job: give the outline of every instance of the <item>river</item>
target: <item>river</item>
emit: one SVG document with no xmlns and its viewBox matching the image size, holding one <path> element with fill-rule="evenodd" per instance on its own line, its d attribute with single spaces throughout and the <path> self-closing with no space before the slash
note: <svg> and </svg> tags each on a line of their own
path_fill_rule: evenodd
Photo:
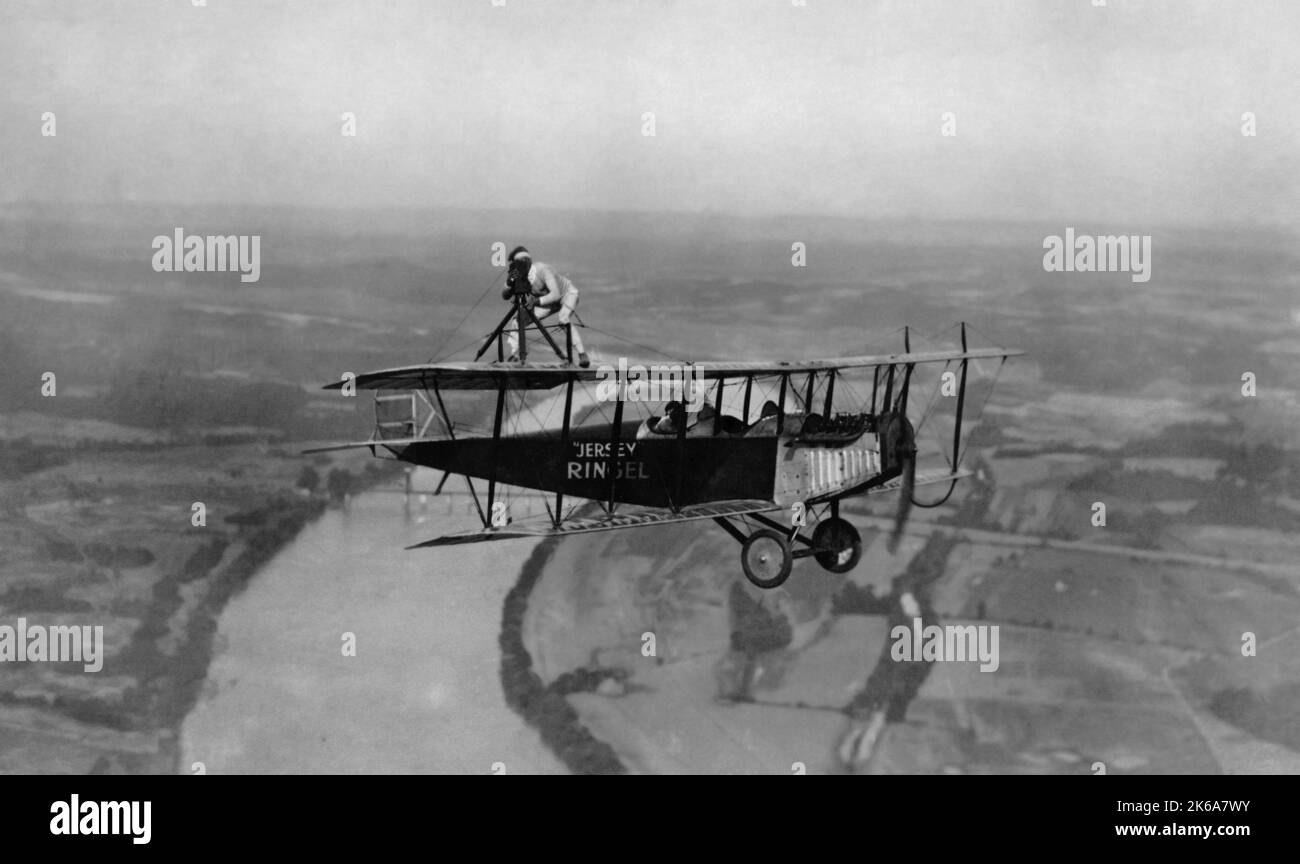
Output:
<svg viewBox="0 0 1300 864">
<path fill-rule="evenodd" d="M 405 546 L 444 533 L 478 525 L 463 496 L 430 498 L 424 507 L 414 498 L 408 519 L 401 494 L 374 492 L 357 496 L 346 510 L 331 508 L 270 561 L 221 614 L 204 692 L 181 728 L 182 771 L 214 773 L 566 773 L 562 765 L 505 702 L 500 680 L 498 639 L 503 603 L 534 543 L 521 540 L 406 551 Z M 343 656 L 344 633 L 355 634 L 356 656 Z M 417 479 L 417 487 L 430 488 L 428 476 Z"/>
</svg>

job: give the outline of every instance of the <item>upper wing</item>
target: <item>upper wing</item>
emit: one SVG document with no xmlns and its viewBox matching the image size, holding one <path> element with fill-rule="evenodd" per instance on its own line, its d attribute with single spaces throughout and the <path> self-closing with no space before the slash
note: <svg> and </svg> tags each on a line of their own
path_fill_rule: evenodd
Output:
<svg viewBox="0 0 1300 864">
<path fill-rule="evenodd" d="M 867 355 L 803 361 L 701 361 L 698 365 L 704 369 L 704 377 L 708 379 L 752 375 L 766 375 L 876 367 L 881 366 L 918 364 L 988 358 L 1001 358 L 1023 355 L 1024 351 L 1016 349 L 987 348 L 979 349 L 905 353 L 882 355 Z"/>
<path fill-rule="evenodd" d="M 435 386 L 449 390 L 495 390 L 503 385 L 510 390 L 549 389 L 570 381 L 595 381 L 606 377 L 596 367 L 583 369 L 560 363 L 534 364 L 503 364 L 464 362 L 414 365 L 362 374 L 355 378 L 355 388 L 367 390 L 394 389 L 402 390 L 425 389 Z M 695 363 L 656 360 L 653 365 L 663 374 L 663 370 L 675 366 L 708 379 L 754 375 L 772 375 L 871 367 L 1019 356 L 1025 352 L 1014 349 L 986 348 L 980 349 L 870 355 L 802 361 L 702 361 Z M 328 384 L 325 389 L 342 389 L 344 381 Z"/>
<path fill-rule="evenodd" d="M 407 547 L 413 549 L 496 540 L 532 537 L 560 536 L 650 525 L 658 525 L 725 516 L 738 516 L 784 509 L 773 502 L 756 499 L 715 502 L 684 507 L 676 513 L 663 508 L 646 508 L 608 515 L 565 520 L 558 528 L 548 525 L 525 525 L 460 532 L 440 537 Z"/>
<path fill-rule="evenodd" d="M 355 377 L 355 388 L 365 390 L 378 390 L 387 389 L 404 390 L 427 389 L 435 386 L 449 390 L 496 390 L 504 383 L 507 389 L 548 389 L 572 380 L 596 380 L 600 377 L 595 369 L 582 369 L 559 363 L 537 364 L 502 364 L 467 362 L 444 363 L 400 367 L 362 374 Z M 342 389 L 346 382 L 341 381 L 328 384 L 324 389 Z"/>
</svg>

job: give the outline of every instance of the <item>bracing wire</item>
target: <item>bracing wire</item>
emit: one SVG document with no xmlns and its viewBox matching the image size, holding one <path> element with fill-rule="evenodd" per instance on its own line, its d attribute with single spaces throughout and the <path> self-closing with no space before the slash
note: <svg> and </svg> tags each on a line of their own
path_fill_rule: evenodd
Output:
<svg viewBox="0 0 1300 864">
<path fill-rule="evenodd" d="M 459 330 L 482 302 L 489 292 L 500 280 L 506 271 L 502 269 L 497 273 L 492 282 L 488 284 L 475 302 L 455 326 L 447 334 L 439 345 L 434 351 L 433 357 L 427 362 L 431 363 L 439 361 L 435 359 L 454 333 Z M 450 353 L 453 354 L 465 349 L 460 348 Z"/>
</svg>

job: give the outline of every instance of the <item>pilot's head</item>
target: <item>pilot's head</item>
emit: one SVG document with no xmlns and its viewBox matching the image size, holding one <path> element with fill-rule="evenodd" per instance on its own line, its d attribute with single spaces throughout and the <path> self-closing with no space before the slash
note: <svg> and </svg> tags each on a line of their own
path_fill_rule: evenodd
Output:
<svg viewBox="0 0 1300 864">
<path fill-rule="evenodd" d="M 685 418 L 685 409 L 681 402 L 671 401 L 665 404 L 664 411 L 664 416 L 668 417 L 675 423 L 681 423 Z"/>
</svg>

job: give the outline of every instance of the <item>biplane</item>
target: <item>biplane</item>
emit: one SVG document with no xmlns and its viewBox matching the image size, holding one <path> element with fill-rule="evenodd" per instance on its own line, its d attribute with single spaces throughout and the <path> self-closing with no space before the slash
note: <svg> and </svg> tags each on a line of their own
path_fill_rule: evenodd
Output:
<svg viewBox="0 0 1300 864">
<path fill-rule="evenodd" d="M 609 379 L 610 369 L 578 368 L 552 335 L 570 325 L 542 326 L 520 300 L 488 337 L 472 362 L 430 362 L 349 376 L 326 389 L 375 390 L 375 425 L 369 440 L 306 451 L 367 447 L 375 455 L 443 471 L 438 493 L 451 475 L 464 476 L 482 527 L 430 539 L 409 549 L 528 537 L 554 537 L 710 519 L 740 543 L 743 573 L 756 586 L 769 590 L 786 582 L 795 559 L 812 556 L 825 570 L 842 574 L 857 566 L 862 554 L 861 534 L 840 513 L 840 502 L 852 496 L 896 492 L 901 496 L 889 549 L 896 548 L 919 485 L 949 484 L 940 504 L 971 471 L 960 468 L 968 364 L 983 360 L 1002 362 L 1024 352 L 999 348 L 967 348 L 966 324 L 961 325 L 961 349 L 912 353 L 909 330 L 904 330 L 904 352 L 817 360 L 680 363 L 682 394 L 693 381 L 707 387 L 702 409 L 684 417 L 678 401 L 673 423 L 660 416 L 628 419 L 635 387 L 616 387 L 608 400 L 589 403 L 585 418 L 576 416 L 575 393 Z M 953 368 L 957 386 L 951 456 L 946 467 L 917 472 L 917 431 L 907 414 L 916 367 L 941 363 Z M 472 435 L 450 418 L 444 397 L 491 396 L 490 428 Z M 555 358 L 530 363 L 524 338 L 518 362 L 504 359 L 503 330 L 512 320 L 541 334 Z M 542 494 L 547 507 L 532 520 L 514 518 L 500 491 L 511 487 Z M 871 399 L 848 405 L 838 383 L 852 373 L 871 374 Z M 540 399 L 561 412 L 558 422 L 540 422 L 534 416 Z M 530 428 L 506 429 L 506 417 L 534 415 Z M 497 362 L 479 361 L 495 341 Z M 486 484 L 484 503 L 474 481 Z"/>
</svg>

